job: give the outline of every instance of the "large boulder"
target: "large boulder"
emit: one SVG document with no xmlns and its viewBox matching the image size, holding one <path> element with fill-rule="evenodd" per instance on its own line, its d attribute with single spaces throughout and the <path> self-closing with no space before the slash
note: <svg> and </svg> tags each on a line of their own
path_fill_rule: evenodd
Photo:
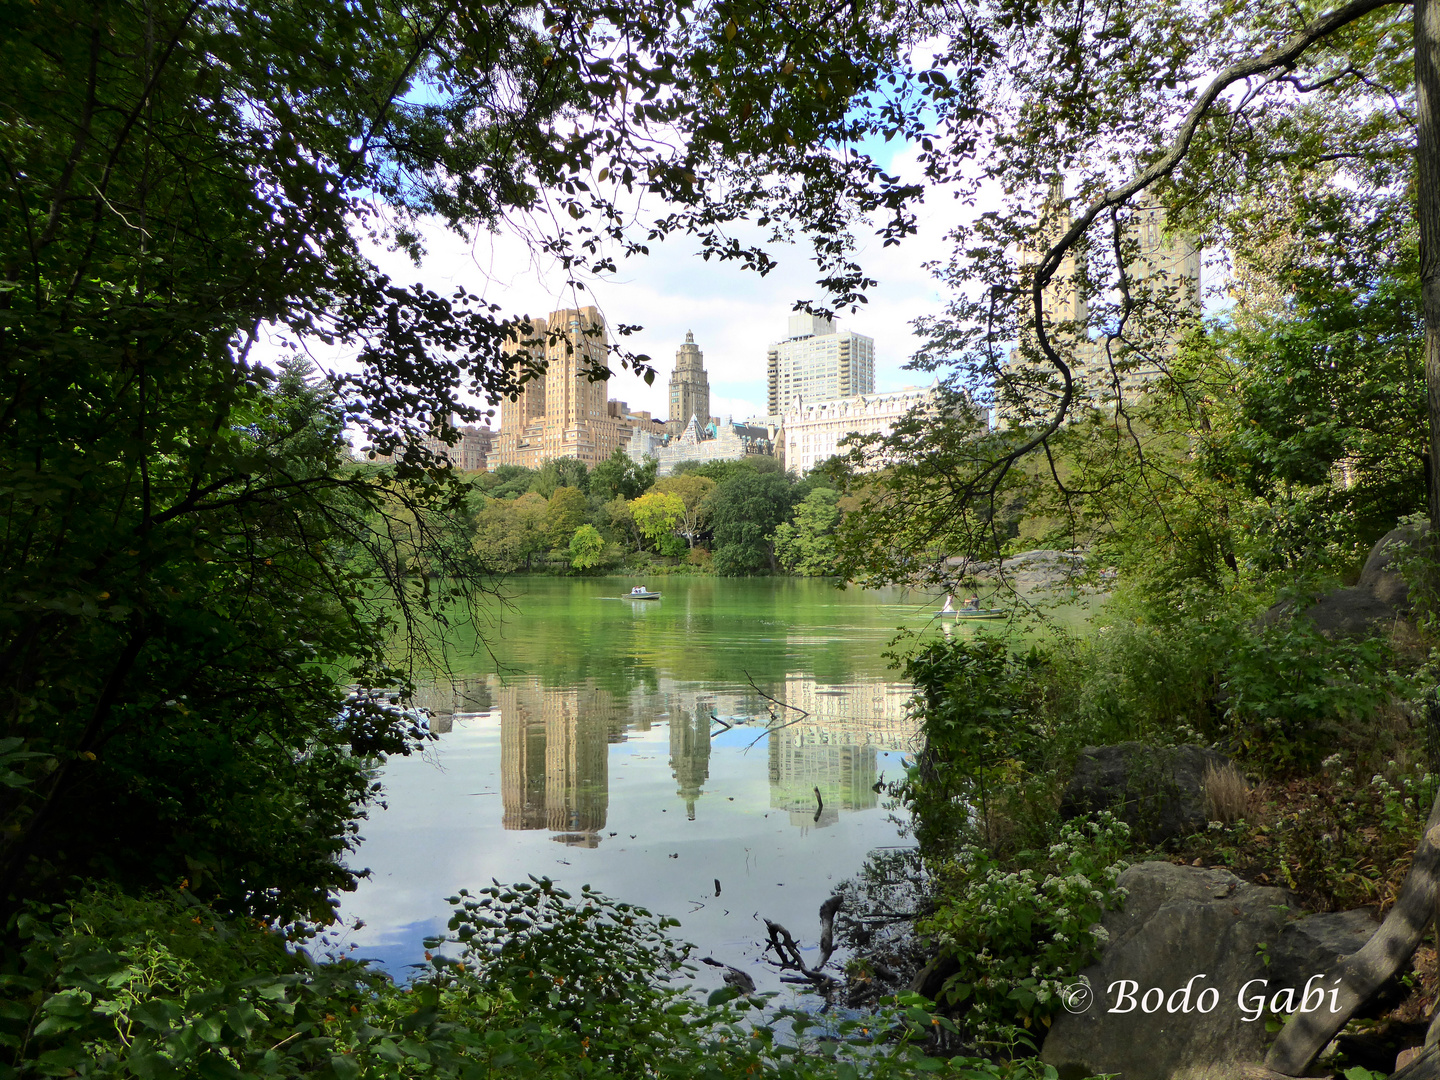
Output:
<svg viewBox="0 0 1440 1080">
<path fill-rule="evenodd" d="M 1152 844 L 1205 829 L 1207 822 L 1203 776 L 1210 767 L 1221 769 L 1230 761 L 1223 753 L 1197 746 L 1158 747 L 1132 742 L 1082 749 L 1075 770 L 1064 792 L 1060 809 L 1062 817 L 1073 818 L 1108 809 L 1127 823 L 1138 838 Z"/>
<path fill-rule="evenodd" d="M 1400 611 L 1409 610 L 1409 585 L 1400 574 L 1396 565 L 1400 556 L 1409 552 L 1418 541 L 1429 533 L 1428 522 L 1402 526 L 1389 532 L 1374 545 L 1364 565 L 1357 586 L 1370 590 L 1376 598 Z"/>
<path fill-rule="evenodd" d="M 1252 885 L 1226 871 L 1150 862 L 1130 867 L 1118 881 L 1129 892 L 1122 909 L 1106 914 L 1102 923 L 1110 938 L 1099 962 L 1081 974 L 1092 994 L 1056 1017 L 1042 1048 L 1041 1059 L 1057 1068 L 1062 1080 L 1074 1080 L 1099 1074 L 1116 1074 L 1120 1080 L 1197 1080 L 1201 1077 L 1235 1078 L 1251 1073 L 1263 1061 L 1266 1043 L 1265 1017 L 1238 1004 L 1243 989 L 1252 1005 L 1256 993 L 1271 995 L 1281 988 L 1267 970 L 1260 946 L 1273 947 L 1280 937 L 1294 901 L 1286 890 Z"/>
<path fill-rule="evenodd" d="M 1366 909 L 1310 915 L 1287 925 L 1268 951 L 1269 973 L 1277 985 L 1299 985 L 1315 973 L 1330 970 L 1340 958 L 1355 952 L 1365 944 L 1379 926 L 1372 912 Z"/>
<path fill-rule="evenodd" d="M 1299 611 L 1300 616 L 1308 620 L 1321 632 L 1331 637 L 1367 634 L 1377 627 L 1392 624 L 1401 614 L 1399 610 L 1365 586 L 1336 589 L 1319 597 L 1315 602 Z"/>
<path fill-rule="evenodd" d="M 1372 547 L 1356 586 L 1337 589 L 1318 596 L 1307 606 L 1288 599 L 1273 606 L 1259 618 L 1260 625 L 1272 625 L 1292 616 L 1306 619 L 1327 636 L 1365 635 L 1392 625 L 1410 611 L 1409 585 L 1397 570 L 1397 561 L 1407 550 L 1428 533 L 1428 524 L 1402 526 L 1388 533 Z"/>
</svg>

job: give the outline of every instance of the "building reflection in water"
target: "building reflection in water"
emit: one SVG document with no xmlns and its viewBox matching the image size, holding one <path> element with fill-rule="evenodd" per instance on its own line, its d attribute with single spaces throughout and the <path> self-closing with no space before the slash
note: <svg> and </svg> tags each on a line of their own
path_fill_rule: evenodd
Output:
<svg viewBox="0 0 1440 1080">
<path fill-rule="evenodd" d="M 824 827 L 838 821 L 840 812 L 870 809 L 879 805 L 877 761 L 879 752 L 908 753 L 912 748 L 917 728 L 905 711 L 910 692 L 904 687 L 879 682 L 838 687 L 819 687 L 812 679 L 793 677 L 786 680 L 783 694 L 774 695 L 809 714 L 769 735 L 769 771 L 771 807 L 788 812 L 791 823 L 803 827 Z M 820 792 L 823 809 L 817 801 L 816 791 Z"/>
<path fill-rule="evenodd" d="M 502 827 L 517 830 L 549 830 L 567 846 L 598 847 L 608 810 L 608 746 L 625 740 L 627 731 L 648 731 L 657 722 L 669 723 L 669 766 L 691 821 L 709 780 L 715 713 L 732 722 L 752 717 L 756 720 L 734 730 L 762 738 L 769 703 L 753 694 L 720 694 L 664 678 L 621 697 L 591 683 L 565 688 L 544 687 L 538 678 L 501 680 L 487 676 L 425 688 L 415 702 L 431 712 L 431 730 L 444 734 L 457 720 L 500 713 Z M 791 676 L 767 693 L 810 714 L 768 734 L 770 807 L 785 811 L 797 827 L 823 827 L 837 821 L 841 812 L 876 808 L 879 753 L 907 754 L 913 747 L 917 727 L 907 715 L 908 688 L 879 681 L 826 687 L 805 676 Z M 823 798 L 824 809 L 816 818 L 816 788 Z M 780 722 L 799 714 L 780 709 Z"/>
</svg>

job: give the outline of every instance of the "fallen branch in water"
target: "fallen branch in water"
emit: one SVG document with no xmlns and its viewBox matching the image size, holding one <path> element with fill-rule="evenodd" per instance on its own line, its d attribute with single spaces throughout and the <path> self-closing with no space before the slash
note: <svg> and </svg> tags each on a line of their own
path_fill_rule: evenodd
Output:
<svg viewBox="0 0 1440 1080">
<path fill-rule="evenodd" d="M 821 957 L 819 964 L 812 969 L 806 965 L 794 937 L 783 925 L 768 919 L 763 920 L 770 938 L 767 950 L 774 948 L 780 968 L 799 972 L 797 976 L 782 976 L 781 981 L 787 983 L 809 983 L 822 993 L 827 995 L 842 985 L 840 980 L 822 970 L 828 963 L 834 950 L 834 920 L 843 903 L 842 896 L 837 893 L 826 900 L 820 909 L 821 931 L 820 941 Z"/>
</svg>

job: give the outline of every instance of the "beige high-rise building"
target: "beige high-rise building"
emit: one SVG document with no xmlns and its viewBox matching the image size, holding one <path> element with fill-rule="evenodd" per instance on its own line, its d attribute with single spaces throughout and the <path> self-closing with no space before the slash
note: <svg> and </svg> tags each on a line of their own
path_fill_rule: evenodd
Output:
<svg viewBox="0 0 1440 1080">
<path fill-rule="evenodd" d="M 703 366 L 703 353 L 695 343 L 693 333 L 687 331 L 686 340 L 677 351 L 675 368 L 670 379 L 669 420 L 665 428 L 669 434 L 679 436 L 694 417 L 702 430 L 711 423 L 710 406 L 710 392 L 707 376 Z"/>
<path fill-rule="evenodd" d="M 1201 315 L 1200 251 L 1188 237 L 1167 230 L 1164 208 L 1148 197 L 1133 206 L 1121 234 L 1121 246 L 1126 255 L 1125 274 L 1135 308 L 1127 318 L 1127 333 L 1107 350 L 1104 339 L 1090 337 L 1090 312 L 1079 282 L 1074 254 L 1067 255 L 1044 292 L 1045 324 L 1050 343 L 1071 368 L 1075 389 L 1071 418 L 1088 409 L 1111 409 L 1118 399 L 1134 400 L 1163 372 L 1161 366 L 1187 328 Z M 1000 378 L 1010 386 L 1011 400 L 1000 400 L 995 421 L 1001 426 L 1014 426 L 1044 420 L 1058 405 L 1063 387 L 1058 373 L 1038 352 L 1028 291 L 1021 317 L 1020 347 L 1013 351 Z M 1051 189 L 1052 218 L 1033 246 L 1020 251 L 1021 267 L 1034 267 L 1048 245 L 1069 229 L 1070 217 L 1063 210 L 1063 187 L 1057 182 Z M 1134 341 L 1145 342 L 1145 348 L 1131 348 Z"/>
<path fill-rule="evenodd" d="M 637 425 L 658 428 L 648 412 L 631 413 L 625 402 L 608 400 L 608 378 L 592 379 L 592 373 L 607 366 L 609 351 L 608 331 L 603 316 L 594 306 L 552 312 L 546 320 L 532 319 L 523 340 L 505 345 L 508 353 L 525 352 L 545 359 L 545 373 L 527 382 L 515 400 L 501 403 L 501 428 L 492 462 L 537 468 L 545 461 L 564 457 L 575 458 L 592 467 L 628 443 Z"/>
</svg>

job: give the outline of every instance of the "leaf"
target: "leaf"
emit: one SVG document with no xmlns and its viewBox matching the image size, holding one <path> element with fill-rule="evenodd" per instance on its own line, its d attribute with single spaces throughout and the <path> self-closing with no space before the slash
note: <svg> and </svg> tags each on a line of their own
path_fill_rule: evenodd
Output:
<svg viewBox="0 0 1440 1080">
<path fill-rule="evenodd" d="M 733 16 L 727 23 L 724 33 L 727 41 L 733 41 L 738 33 L 738 26 Z"/>
<path fill-rule="evenodd" d="M 331 1069 L 340 1080 L 357 1080 L 361 1072 L 359 1063 L 353 1054 L 336 1054 L 331 1056 L 330 1061 Z"/>
<path fill-rule="evenodd" d="M 196 1066 L 196 1073 L 204 1080 L 242 1080 L 245 1074 L 232 1063 L 217 1053 L 207 1052 L 199 1061 Z"/>
</svg>

